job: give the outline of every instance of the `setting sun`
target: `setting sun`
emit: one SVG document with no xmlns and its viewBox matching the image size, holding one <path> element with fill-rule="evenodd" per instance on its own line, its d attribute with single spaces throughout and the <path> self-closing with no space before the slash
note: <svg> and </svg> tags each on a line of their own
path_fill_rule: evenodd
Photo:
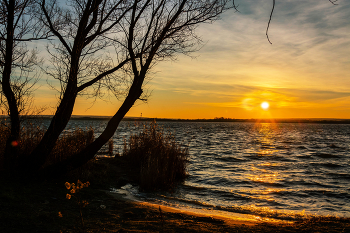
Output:
<svg viewBox="0 0 350 233">
<path fill-rule="evenodd" d="M 269 107 L 269 103 L 267 102 L 262 102 L 261 104 L 261 108 L 265 110 L 267 110 Z"/>
</svg>

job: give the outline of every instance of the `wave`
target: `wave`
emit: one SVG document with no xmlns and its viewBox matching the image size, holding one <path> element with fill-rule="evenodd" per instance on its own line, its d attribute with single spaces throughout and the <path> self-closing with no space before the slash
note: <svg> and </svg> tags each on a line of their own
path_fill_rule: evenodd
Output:
<svg viewBox="0 0 350 233">
<path fill-rule="evenodd" d="M 315 153 L 312 155 L 320 158 L 328 159 L 326 158 L 340 158 L 340 156 L 334 154 L 322 153 Z"/>
<path fill-rule="evenodd" d="M 270 218 L 284 220 L 294 220 L 308 217 L 303 210 L 299 212 L 282 210 L 271 209 L 267 207 L 261 207 L 254 205 L 229 206 L 219 206 L 196 200 L 191 200 L 175 197 L 165 196 L 161 196 L 166 203 L 176 207 L 189 206 L 192 208 L 196 208 L 202 209 L 204 208 L 210 210 L 217 210 L 235 213 L 246 214 L 267 218 L 266 217 Z M 278 203 L 274 205 L 282 205 Z M 271 204 L 275 201 L 270 201 Z"/>
</svg>

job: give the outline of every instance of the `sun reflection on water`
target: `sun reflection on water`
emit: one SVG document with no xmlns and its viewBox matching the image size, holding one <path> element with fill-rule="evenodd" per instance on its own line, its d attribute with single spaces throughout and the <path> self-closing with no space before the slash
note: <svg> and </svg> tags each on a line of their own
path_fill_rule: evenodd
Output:
<svg viewBox="0 0 350 233">
<path fill-rule="evenodd" d="M 256 183 L 261 183 L 267 185 L 276 185 L 283 180 L 283 175 L 274 169 L 274 168 L 282 165 L 276 162 L 262 161 L 260 160 L 255 162 L 251 163 L 249 168 L 250 172 L 245 175 L 246 179 L 247 179 Z M 254 126 L 258 128 L 257 133 L 258 145 L 261 145 L 257 148 L 256 154 L 259 156 L 268 158 L 271 156 L 277 156 L 280 150 L 275 147 L 275 135 L 278 131 L 276 124 L 270 123 L 261 123 Z M 273 187 L 264 188 L 260 187 L 259 189 L 254 189 L 249 191 L 252 195 L 255 199 L 265 200 L 271 202 L 276 201 L 274 197 L 278 192 L 285 191 L 285 189 L 279 188 L 271 188 Z M 271 212 L 273 210 L 267 209 L 263 209 L 266 207 L 261 207 L 263 211 Z"/>
<path fill-rule="evenodd" d="M 247 174 L 247 178 L 252 181 L 256 182 L 272 184 L 277 183 L 277 182 L 282 180 L 279 173 L 274 171 L 275 172 L 267 171 L 269 170 L 264 170 L 258 169 L 264 173 L 256 174 Z"/>
</svg>

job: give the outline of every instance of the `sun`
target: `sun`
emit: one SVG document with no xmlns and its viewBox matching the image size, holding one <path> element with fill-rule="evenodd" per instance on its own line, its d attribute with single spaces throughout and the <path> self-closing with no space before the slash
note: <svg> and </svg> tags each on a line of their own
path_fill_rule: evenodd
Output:
<svg viewBox="0 0 350 233">
<path fill-rule="evenodd" d="M 266 102 L 262 102 L 261 104 L 261 108 L 265 110 L 267 110 L 269 107 L 269 103 L 265 101 Z"/>
</svg>

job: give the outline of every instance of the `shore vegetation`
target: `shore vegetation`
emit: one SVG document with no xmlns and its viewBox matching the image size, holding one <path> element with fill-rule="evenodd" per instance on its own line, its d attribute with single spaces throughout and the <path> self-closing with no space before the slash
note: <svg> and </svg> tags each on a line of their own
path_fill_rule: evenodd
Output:
<svg viewBox="0 0 350 233">
<path fill-rule="evenodd" d="M 131 166 L 135 166 L 136 172 L 139 177 L 139 185 L 142 190 L 150 191 L 160 189 L 170 189 L 174 187 L 176 183 L 184 180 L 187 176 L 187 172 L 186 168 L 189 157 L 188 147 L 179 144 L 171 133 L 172 132 L 166 132 L 154 121 L 149 124 L 144 124 L 142 132 L 130 136 L 129 141 L 124 141 L 124 149 L 121 157 L 127 160 Z"/>
</svg>

